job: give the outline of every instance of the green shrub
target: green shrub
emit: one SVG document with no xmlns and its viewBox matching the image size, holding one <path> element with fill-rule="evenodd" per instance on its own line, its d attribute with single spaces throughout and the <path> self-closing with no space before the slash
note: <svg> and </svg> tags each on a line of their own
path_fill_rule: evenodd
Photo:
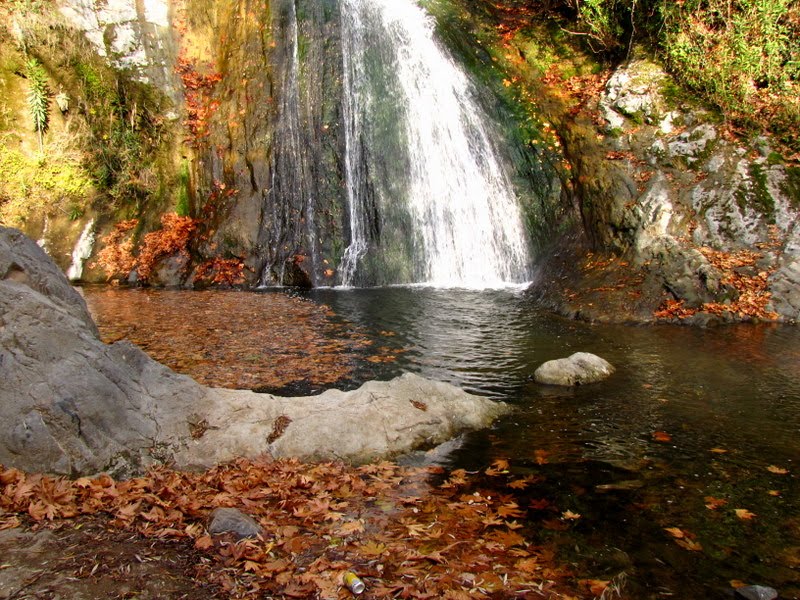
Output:
<svg viewBox="0 0 800 600">
<path fill-rule="evenodd" d="M 34 124 L 34 129 L 38 134 L 40 153 L 43 148 L 43 135 L 47 131 L 49 124 L 49 115 L 50 97 L 51 93 L 47 81 L 47 75 L 41 64 L 35 58 L 31 58 L 26 65 L 26 76 L 29 82 L 28 101 L 29 110 Z"/>
</svg>

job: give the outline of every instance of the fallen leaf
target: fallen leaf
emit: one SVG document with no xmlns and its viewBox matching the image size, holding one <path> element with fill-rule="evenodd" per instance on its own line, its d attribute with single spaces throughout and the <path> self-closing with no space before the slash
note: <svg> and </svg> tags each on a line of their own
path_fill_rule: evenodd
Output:
<svg viewBox="0 0 800 600">
<path fill-rule="evenodd" d="M 539 449 L 534 451 L 535 461 L 538 465 L 543 465 L 548 463 L 548 458 L 549 454 L 547 451 Z"/>
<path fill-rule="evenodd" d="M 653 433 L 653 439 L 658 442 L 666 443 L 672 441 L 671 435 L 665 432 L 661 431 L 657 431 Z"/>
<path fill-rule="evenodd" d="M 673 538 L 677 539 L 681 539 L 685 538 L 685 534 L 683 530 L 675 527 L 665 528 L 663 529 L 670 534 Z"/>
<path fill-rule="evenodd" d="M 724 454 L 728 453 L 728 450 L 721 448 L 713 448 L 709 451 L 716 454 Z"/>
<path fill-rule="evenodd" d="M 213 547 L 213 541 L 212 537 L 208 535 L 204 535 L 196 540 L 194 545 L 196 549 L 204 551 L 209 549 Z"/>
<path fill-rule="evenodd" d="M 727 500 L 723 499 L 719 499 L 712 496 L 708 496 L 704 498 L 706 503 L 705 506 L 710 510 L 716 510 L 721 507 L 727 505 Z"/>
<path fill-rule="evenodd" d="M 360 552 L 367 555 L 375 556 L 379 556 L 383 554 L 386 550 L 386 545 L 378 542 L 373 541 L 369 541 L 359 547 Z"/>
<path fill-rule="evenodd" d="M 772 465 L 767 467 L 768 471 L 774 474 L 781 475 L 786 475 L 790 472 L 786 469 Z"/>
<path fill-rule="evenodd" d="M 755 518 L 756 514 L 751 512 L 746 509 L 733 509 L 737 517 L 742 520 L 751 520 Z"/>
<path fill-rule="evenodd" d="M 694 541 L 690 539 L 675 539 L 675 543 L 687 550 L 691 551 L 696 552 L 702 551 L 703 547 L 699 542 Z"/>
<path fill-rule="evenodd" d="M 612 582 L 608 580 L 586 579 L 588 580 L 582 580 L 578 583 L 587 587 L 592 595 L 596 597 L 602 596 Z"/>
<path fill-rule="evenodd" d="M 576 513 L 570 510 L 566 511 L 562 513 L 562 518 L 566 520 L 578 520 L 582 518 L 582 514 Z"/>
<path fill-rule="evenodd" d="M 779 497 L 781 496 L 781 492 L 777 490 L 769 490 L 768 493 L 771 496 L 775 497 Z"/>
</svg>

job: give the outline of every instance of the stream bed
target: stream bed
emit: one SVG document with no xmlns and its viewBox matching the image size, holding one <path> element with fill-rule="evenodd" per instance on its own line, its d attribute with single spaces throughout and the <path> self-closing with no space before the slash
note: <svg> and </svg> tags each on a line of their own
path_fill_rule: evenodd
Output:
<svg viewBox="0 0 800 600">
<path fill-rule="evenodd" d="M 215 374 L 235 373 L 228 385 L 292 394 L 317 392 L 329 387 L 354 387 L 369 379 L 387 379 L 408 370 L 510 403 L 516 410 L 489 430 L 466 435 L 444 459 L 447 467 L 480 472 L 497 459 L 508 459 L 512 471 L 532 482 L 514 498 L 526 515 L 519 521 L 531 543 L 553 548 L 559 561 L 570 566 L 577 586 L 580 580 L 609 580 L 607 599 L 619 588 L 622 598 L 731 598 L 735 585 L 756 584 L 777 588 L 785 600 L 800 597 L 800 329 L 773 325 L 740 325 L 706 329 L 672 326 L 636 327 L 580 324 L 542 312 L 522 292 L 446 290 L 406 287 L 351 290 L 315 290 L 299 295 L 277 290 L 260 293 L 127 290 L 87 287 L 82 290 L 106 340 L 128 337 L 163 362 L 171 355 L 180 359 L 169 366 L 202 379 L 193 369 Z M 570 390 L 534 383 L 533 372 L 543 362 L 579 351 L 594 352 L 614 364 L 618 371 L 606 382 Z M 241 347 L 225 352 L 235 339 Z M 264 377 L 246 378 L 249 371 Z"/>
</svg>

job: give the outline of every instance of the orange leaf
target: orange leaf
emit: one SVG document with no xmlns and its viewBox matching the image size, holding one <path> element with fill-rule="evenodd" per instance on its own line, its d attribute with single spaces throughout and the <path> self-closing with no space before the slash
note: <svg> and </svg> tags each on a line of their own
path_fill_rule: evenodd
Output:
<svg viewBox="0 0 800 600">
<path fill-rule="evenodd" d="M 753 513 L 746 509 L 735 509 L 734 511 L 736 515 L 739 519 L 746 520 L 753 520 L 757 515 Z"/>
<path fill-rule="evenodd" d="M 668 443 L 672 441 L 671 435 L 665 432 L 661 431 L 653 432 L 653 439 L 658 442 Z"/>
<path fill-rule="evenodd" d="M 786 475 L 790 472 L 788 470 L 783 468 L 772 465 L 767 467 L 768 471 L 774 474 L 781 475 Z"/>
<path fill-rule="evenodd" d="M 602 596 L 608 587 L 611 583 L 611 581 L 603 580 L 589 579 L 587 580 L 581 580 L 580 583 L 585 586 L 589 588 L 589 590 L 593 595 L 597 597 Z"/>
<path fill-rule="evenodd" d="M 562 518 L 566 520 L 579 520 L 582 516 L 581 514 L 573 512 L 574 511 L 568 510 L 562 513 Z"/>
<path fill-rule="evenodd" d="M 669 528 L 664 528 L 664 530 L 670 534 L 673 538 L 678 539 L 684 539 L 685 535 L 684 531 L 679 528 L 673 527 Z"/>
<path fill-rule="evenodd" d="M 709 451 L 716 454 L 724 454 L 728 453 L 728 450 L 721 448 L 713 448 Z"/>
<path fill-rule="evenodd" d="M 544 450 L 535 450 L 534 454 L 535 458 L 535 462 L 539 465 L 543 465 L 548 463 L 548 457 L 549 453 Z"/>
<path fill-rule="evenodd" d="M 206 535 L 199 538 L 195 541 L 195 548 L 199 550 L 207 550 L 213 547 L 213 540 L 210 535 Z"/>
<path fill-rule="evenodd" d="M 708 496 L 704 499 L 706 503 L 705 506 L 710 510 L 716 510 L 721 507 L 727 505 L 727 500 L 721 499 L 716 498 L 712 496 Z"/>
<path fill-rule="evenodd" d="M 701 544 L 690 539 L 675 539 L 675 543 L 687 550 L 695 552 L 699 552 L 703 549 Z"/>
</svg>

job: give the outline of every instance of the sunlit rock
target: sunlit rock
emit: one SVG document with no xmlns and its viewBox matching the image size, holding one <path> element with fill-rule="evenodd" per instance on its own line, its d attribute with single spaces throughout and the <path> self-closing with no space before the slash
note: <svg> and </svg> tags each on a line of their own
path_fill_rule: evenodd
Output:
<svg viewBox="0 0 800 600">
<path fill-rule="evenodd" d="M 560 359 L 547 362 L 540 366 L 534 373 L 534 378 L 538 383 L 565 386 L 574 386 L 594 383 L 606 379 L 616 371 L 610 363 L 595 355 L 583 352 L 574 354 L 568 358 Z"/>
<path fill-rule="evenodd" d="M 120 476 L 137 472 L 152 464 L 169 463 L 179 467 L 204 468 L 239 457 L 255 457 L 267 453 L 311 459 L 339 459 L 359 463 L 438 444 L 467 430 L 487 426 L 506 406 L 466 393 L 457 388 L 409 374 L 389 382 L 371 382 L 352 392 L 330 390 L 313 398 L 285 398 L 251 392 L 208 388 L 157 363 L 127 340 L 106 346 L 101 340 L 83 300 L 40 247 L 16 230 L 0 227 L 0 407 L 0 464 L 25 470 L 73 474 L 109 471 Z"/>
</svg>

